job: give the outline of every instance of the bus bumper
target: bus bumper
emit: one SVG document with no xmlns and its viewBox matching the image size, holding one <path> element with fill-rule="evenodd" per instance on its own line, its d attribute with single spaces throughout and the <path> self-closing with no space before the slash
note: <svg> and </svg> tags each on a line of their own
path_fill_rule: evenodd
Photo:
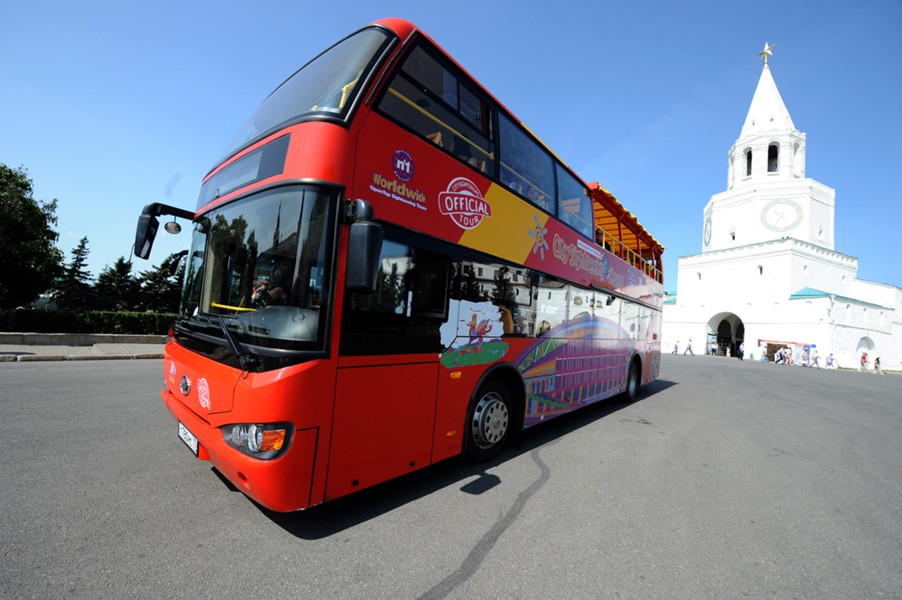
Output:
<svg viewBox="0 0 902 600">
<path fill-rule="evenodd" d="M 184 426 L 197 440 L 197 458 L 208 461 L 240 491 L 265 508 L 278 512 L 290 512 L 310 507 L 317 435 L 317 428 L 295 430 L 287 450 L 277 458 L 270 460 L 262 460 L 250 457 L 234 449 L 225 442 L 220 428 L 212 425 L 187 408 L 179 398 L 164 388 L 161 392 L 162 399 L 173 418 Z"/>
</svg>

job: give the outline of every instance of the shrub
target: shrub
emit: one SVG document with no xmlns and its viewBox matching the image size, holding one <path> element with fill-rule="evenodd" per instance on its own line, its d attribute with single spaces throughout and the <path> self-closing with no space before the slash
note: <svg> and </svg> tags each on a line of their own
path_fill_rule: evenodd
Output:
<svg viewBox="0 0 902 600">
<path fill-rule="evenodd" d="M 63 310 L 47 311 L 24 309 L 0 309 L 0 331 L 11 332 L 56 333 L 71 333 L 142 334 L 165 335 L 176 318 L 175 313 L 160 313 L 112 311 L 92 311 L 76 312 Z"/>
</svg>

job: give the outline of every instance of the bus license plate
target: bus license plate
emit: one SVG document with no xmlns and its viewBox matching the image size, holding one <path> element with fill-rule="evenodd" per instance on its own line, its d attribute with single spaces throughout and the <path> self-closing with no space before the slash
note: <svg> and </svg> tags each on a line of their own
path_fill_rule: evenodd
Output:
<svg viewBox="0 0 902 600">
<path fill-rule="evenodd" d="M 198 440 L 180 421 L 178 424 L 178 435 L 179 437 L 193 453 L 196 457 L 198 454 Z"/>
</svg>

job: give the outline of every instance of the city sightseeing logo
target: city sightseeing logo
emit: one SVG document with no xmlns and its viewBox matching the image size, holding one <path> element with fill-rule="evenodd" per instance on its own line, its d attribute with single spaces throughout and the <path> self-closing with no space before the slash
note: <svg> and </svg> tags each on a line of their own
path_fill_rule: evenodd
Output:
<svg viewBox="0 0 902 600">
<path fill-rule="evenodd" d="M 465 177 L 459 177 L 452 180 L 448 185 L 446 191 L 440 192 L 438 199 L 441 213 L 449 216 L 460 228 L 469 230 L 478 227 L 484 217 L 491 217 L 492 213 L 491 206 L 483 197 L 477 185 Z"/>
<path fill-rule="evenodd" d="M 527 231 L 528 235 L 535 240 L 532 250 L 532 254 L 535 255 L 538 251 L 540 254 L 540 259 L 544 262 L 545 255 L 545 251 L 549 249 L 547 238 L 548 231 L 547 227 L 543 227 L 539 219 L 538 215 L 534 215 L 534 221 L 536 225 L 535 229 Z"/>
</svg>

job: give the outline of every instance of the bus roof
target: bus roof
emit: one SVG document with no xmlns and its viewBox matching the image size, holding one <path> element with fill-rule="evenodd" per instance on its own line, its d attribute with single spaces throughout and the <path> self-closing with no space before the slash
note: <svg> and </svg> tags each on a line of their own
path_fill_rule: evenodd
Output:
<svg viewBox="0 0 902 600">
<path fill-rule="evenodd" d="M 663 252 L 664 248 L 639 222 L 637 218 L 618 201 L 614 195 L 607 190 L 598 182 L 589 183 L 589 189 L 593 199 L 595 220 L 596 226 L 612 234 L 617 233 L 624 244 L 640 254 L 644 258 L 648 258 L 642 250 L 649 250 L 659 256 Z"/>
</svg>

